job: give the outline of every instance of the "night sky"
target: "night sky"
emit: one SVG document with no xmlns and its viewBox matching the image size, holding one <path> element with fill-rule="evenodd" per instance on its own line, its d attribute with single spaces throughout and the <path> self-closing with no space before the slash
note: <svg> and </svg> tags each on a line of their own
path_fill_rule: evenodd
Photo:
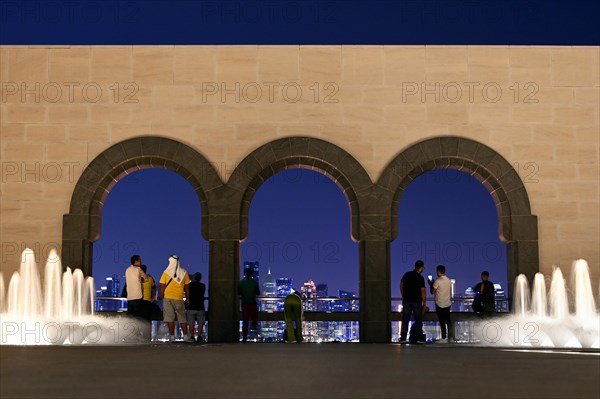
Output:
<svg viewBox="0 0 600 399">
<path fill-rule="evenodd" d="M 575 3 L 561 0 L 429 1 L 334 1 L 311 0 L 280 2 L 257 0 L 210 2 L 178 0 L 159 0 L 148 2 L 103 1 L 88 9 L 70 1 L 31 0 L 27 2 L 1 2 L 0 43 L 16 45 L 213 44 L 306 45 L 310 44 L 419 45 L 599 45 L 600 37 L 597 20 L 600 4 L 597 0 L 582 0 Z M 340 191 L 321 176 L 315 185 L 314 175 L 291 171 L 274 177 L 274 183 L 267 182 L 256 195 L 250 211 L 250 235 L 242 247 L 241 260 L 260 260 L 264 273 L 269 266 L 275 275 L 292 277 L 296 286 L 306 278 L 328 283 L 330 295 L 340 289 L 358 291 L 358 251 L 349 234 L 348 207 Z M 398 282 L 403 272 L 411 268 L 417 257 L 426 261 L 426 274 L 433 273 L 435 264 L 446 263 L 449 277 L 457 278 L 458 293 L 479 279 L 480 270 L 489 269 L 492 281 L 506 285 L 505 249 L 497 237 L 497 216 L 490 196 L 480 184 L 454 171 L 429 172 L 415 181 L 404 195 L 400 211 L 400 236 L 392 245 L 392 296 L 398 296 Z M 200 205 L 190 186 L 179 176 L 165 170 L 143 170 L 122 180 L 112 191 L 104 208 L 102 238 L 94 244 L 94 275 L 99 286 L 106 275 L 123 273 L 132 253 L 140 253 L 152 274 L 159 275 L 171 254 L 177 253 L 191 272 L 198 270 L 207 274 L 208 248 L 200 233 Z"/>
<path fill-rule="evenodd" d="M 241 245 L 240 261 L 259 261 L 261 278 L 270 270 L 275 277 L 292 277 L 296 288 L 308 279 L 328 284 L 329 295 L 337 296 L 338 289 L 358 293 L 358 246 L 350 237 L 349 207 L 341 190 L 331 180 L 317 172 L 301 169 L 293 169 L 275 174 L 262 185 L 253 198 L 250 210 L 249 236 Z M 498 240 L 496 210 L 490 194 L 478 181 L 464 173 L 452 170 L 440 170 L 423 174 L 410 185 L 403 196 L 399 211 L 399 238 L 392 243 L 392 297 L 399 297 L 399 281 L 403 273 L 413 268 L 415 259 L 424 259 L 426 266 L 424 274 L 435 274 L 435 266 L 441 263 L 447 265 L 447 275 L 457 280 L 457 295 L 478 281 L 481 270 L 490 270 L 490 280 L 506 285 L 506 266 L 505 245 Z M 122 276 L 132 254 L 140 254 L 150 273 L 158 278 L 166 266 L 168 257 L 175 252 L 189 272 L 202 271 L 204 281 L 208 283 L 208 243 L 201 237 L 200 204 L 191 186 L 176 173 L 159 169 L 144 169 L 124 178 L 113 188 L 104 207 L 101 239 L 94 244 L 93 272 L 97 288 L 104 284 L 105 277 L 114 273 Z"/>
</svg>

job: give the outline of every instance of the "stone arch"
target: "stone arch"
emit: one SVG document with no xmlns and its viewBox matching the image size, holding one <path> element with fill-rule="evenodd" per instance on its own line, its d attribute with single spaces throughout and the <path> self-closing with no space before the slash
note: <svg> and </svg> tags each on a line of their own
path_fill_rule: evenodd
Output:
<svg viewBox="0 0 600 399">
<path fill-rule="evenodd" d="M 509 292 L 513 292 L 511 283 L 518 274 L 523 273 L 530 279 L 539 271 L 539 261 L 537 217 L 531 213 L 531 208 L 526 189 L 517 171 L 502 155 L 482 143 L 466 138 L 450 136 L 444 136 L 421 141 L 407 148 L 388 164 L 377 183 L 386 193 L 386 199 L 390 212 L 391 241 L 398 236 L 398 210 L 404 190 L 416 177 L 430 170 L 446 168 L 454 168 L 468 173 L 480 181 L 488 190 L 496 205 L 499 221 L 499 238 L 507 244 L 507 257 L 509 281 Z"/>
<path fill-rule="evenodd" d="M 92 243 L 100 238 L 103 205 L 112 187 L 123 177 L 138 170 L 146 168 L 161 168 L 176 172 L 190 183 L 198 196 L 202 211 L 202 234 L 205 239 L 209 230 L 210 210 L 206 193 L 223 185 L 212 165 L 198 152 L 190 146 L 169 138 L 153 136 L 143 136 L 131 138 L 111 146 L 97 156 L 85 169 L 77 182 L 71 198 L 69 213 L 63 216 L 63 240 L 62 257 L 64 265 L 81 267 L 85 275 L 91 275 L 92 259 Z"/>
<path fill-rule="evenodd" d="M 340 187 L 348 201 L 351 217 L 351 236 L 356 241 L 361 240 L 360 225 L 360 199 L 373 187 L 369 176 L 362 166 L 354 157 L 338 146 L 320 139 L 307 137 L 287 137 L 270 142 L 258 148 L 251 153 L 236 167 L 227 184 L 231 188 L 240 193 L 236 206 L 239 212 L 240 239 L 245 239 L 248 234 L 248 216 L 251 200 L 258 189 L 268 178 L 281 171 L 292 168 L 304 168 L 318 171 L 329 177 Z"/>
</svg>

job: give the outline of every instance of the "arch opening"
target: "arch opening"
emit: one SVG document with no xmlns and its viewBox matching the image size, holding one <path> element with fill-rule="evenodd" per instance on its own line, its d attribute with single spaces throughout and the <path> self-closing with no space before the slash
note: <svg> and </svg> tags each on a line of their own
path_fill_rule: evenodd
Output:
<svg viewBox="0 0 600 399">
<path fill-rule="evenodd" d="M 341 190 L 342 184 L 321 171 L 304 167 L 288 167 L 268 177 L 253 193 L 249 207 L 248 235 L 240 247 L 240 279 L 246 268 L 253 268 L 261 289 L 260 312 L 265 313 L 283 312 L 283 298 L 294 290 L 300 291 L 306 299 L 303 303 L 304 311 L 314 313 L 359 312 L 359 284 L 358 247 L 350 233 L 350 209 L 347 193 Z M 308 342 L 358 341 L 358 321 L 316 320 L 303 322 L 303 338 Z M 270 320 L 261 322 L 258 332 L 250 330 L 249 339 L 266 342 L 283 340 L 285 322 Z"/>
</svg>

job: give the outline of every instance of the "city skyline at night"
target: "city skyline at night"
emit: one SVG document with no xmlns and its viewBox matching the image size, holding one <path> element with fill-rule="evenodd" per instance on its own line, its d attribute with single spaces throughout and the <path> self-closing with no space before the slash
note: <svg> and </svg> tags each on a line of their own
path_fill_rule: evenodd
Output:
<svg viewBox="0 0 600 399">
<path fill-rule="evenodd" d="M 249 214 L 249 235 L 240 245 L 240 278 L 244 262 L 259 262 L 263 273 L 270 269 L 274 275 L 289 277 L 296 283 L 313 279 L 317 284 L 326 282 L 331 291 L 359 292 L 358 245 L 350 237 L 349 207 L 343 193 L 334 182 L 320 173 L 303 169 L 291 169 L 274 175 L 263 184 L 253 197 Z M 424 275 L 434 274 L 436 264 L 446 264 L 449 277 L 457 279 L 457 291 L 461 292 L 478 281 L 481 270 L 490 270 L 492 281 L 507 286 L 505 245 L 498 239 L 496 210 L 491 197 L 483 185 L 467 174 L 452 170 L 440 170 L 424 174 L 414 180 L 403 195 L 399 213 L 399 236 L 391 245 L 392 297 L 400 297 L 398 285 L 403 273 L 412 269 L 415 259 L 424 259 L 426 266 Z M 208 283 L 208 242 L 201 237 L 201 209 L 196 194 L 186 181 L 173 172 L 156 169 L 146 169 L 124 177 L 112 190 L 103 209 L 103 225 L 101 238 L 94 245 L 94 274 L 97 288 L 106 276 L 123 274 L 131 255 L 140 254 L 149 271 L 156 279 L 160 277 L 171 254 L 177 254 L 190 275 L 197 271 L 203 273 L 203 282 Z"/>
</svg>

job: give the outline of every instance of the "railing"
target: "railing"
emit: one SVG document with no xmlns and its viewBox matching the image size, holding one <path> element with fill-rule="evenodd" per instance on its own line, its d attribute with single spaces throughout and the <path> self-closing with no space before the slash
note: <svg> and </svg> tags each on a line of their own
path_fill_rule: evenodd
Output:
<svg viewBox="0 0 600 399">
<path fill-rule="evenodd" d="M 303 301 L 303 311 L 309 313 L 356 313 L 360 311 L 359 298 L 312 298 Z M 125 312 L 127 309 L 127 299 L 119 297 L 96 297 L 94 303 L 95 312 Z M 257 297 L 260 314 L 275 314 L 283 312 L 284 303 L 285 297 Z M 162 301 L 158 300 L 157 302 L 162 309 Z"/>
<path fill-rule="evenodd" d="M 127 299 L 119 297 L 96 297 L 94 300 L 94 312 L 98 313 L 107 312 L 117 312 L 119 313 L 127 311 Z"/>
<path fill-rule="evenodd" d="M 358 342 L 360 313 L 359 312 L 359 298 L 314 298 L 303 301 L 304 339 L 308 342 Z M 253 341 L 268 342 L 277 342 L 282 341 L 285 326 L 283 308 L 285 298 L 277 297 L 258 297 L 259 311 L 259 330 L 250 330 L 249 339 Z M 95 302 L 95 312 L 104 313 L 115 316 L 127 311 L 127 299 L 116 297 L 96 297 Z M 169 337 L 166 324 L 159 320 L 154 320 L 151 325 L 151 333 L 152 341 L 167 341 Z M 181 332 L 177 327 L 176 332 L 177 339 L 182 339 Z M 203 335 L 207 340 L 206 327 Z M 209 312 L 207 312 L 207 323 L 209 323 Z M 163 301 L 157 301 L 160 305 Z"/>
<path fill-rule="evenodd" d="M 472 309 L 473 297 L 455 297 L 451 299 L 451 311 L 459 313 L 473 313 Z M 495 298 L 496 306 L 496 312 L 504 313 L 510 310 L 510 298 Z M 392 297 L 392 304 L 391 312 L 401 312 L 402 306 L 402 297 Z M 435 298 L 431 297 L 426 299 L 426 303 L 430 310 L 430 312 L 435 312 Z"/>
<path fill-rule="evenodd" d="M 303 309 L 305 313 L 325 314 L 346 313 L 356 313 L 360 312 L 360 298 L 312 298 L 303 301 Z M 277 314 L 283 312 L 284 297 L 257 297 L 262 320 L 278 320 L 283 318 L 277 318 L 269 317 L 268 314 Z M 95 312 L 123 312 L 127 310 L 127 299 L 118 297 L 96 297 L 94 302 L 95 304 Z M 451 311 L 455 313 L 473 313 L 472 306 L 473 298 L 463 297 L 456 297 L 451 299 L 452 303 L 451 307 Z M 496 312 L 502 313 L 509 312 L 510 298 L 496 298 Z M 402 306 L 402 298 L 398 297 L 392 297 L 391 306 L 390 312 L 394 313 L 401 312 Z M 431 312 L 435 312 L 435 302 L 434 298 L 427 298 L 427 305 Z M 158 305 L 162 305 L 162 301 L 157 301 Z M 315 318 L 316 321 L 322 318 Z"/>
<path fill-rule="evenodd" d="M 304 315 L 304 331 L 306 342 L 358 342 L 360 316 L 360 298 L 312 298 L 303 301 Z M 281 341 L 284 328 L 283 302 L 285 298 L 279 297 L 258 297 L 259 309 L 259 331 L 251 331 L 248 339 L 266 342 Z M 455 325 L 456 337 L 465 342 L 471 342 L 473 338 L 473 322 L 477 321 L 479 316 L 473 312 L 471 306 L 474 298 L 456 297 L 452 299 L 452 319 Z M 96 297 L 95 302 L 95 311 L 99 313 L 118 314 L 127 311 L 127 299 L 118 297 Z M 423 315 L 425 331 L 428 337 L 435 339 L 439 334 L 434 298 L 427 298 L 427 305 L 431 310 Z M 392 324 L 392 342 L 398 341 L 401 316 L 401 308 L 402 298 L 393 297 L 390 312 L 390 320 Z M 165 323 L 155 320 L 152 324 L 152 341 L 162 341 L 168 339 L 168 334 Z M 496 298 L 496 311 L 500 313 L 508 313 L 510 298 Z M 161 306 L 163 301 L 158 301 Z M 207 311 L 207 321 L 209 316 Z M 180 335 L 179 328 L 177 334 Z"/>
</svg>

